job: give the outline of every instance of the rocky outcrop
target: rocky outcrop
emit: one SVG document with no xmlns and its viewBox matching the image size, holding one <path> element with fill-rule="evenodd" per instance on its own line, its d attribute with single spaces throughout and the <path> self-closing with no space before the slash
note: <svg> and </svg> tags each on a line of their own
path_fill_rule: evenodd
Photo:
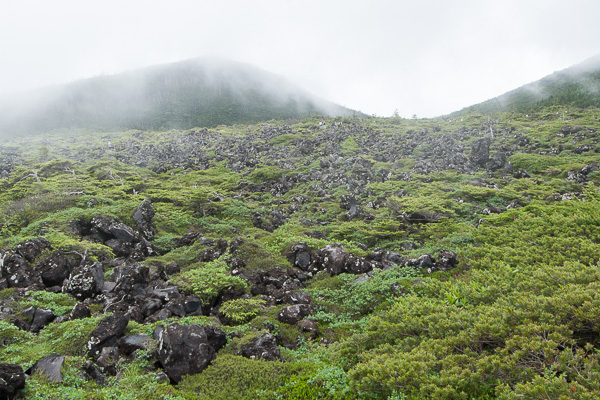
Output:
<svg viewBox="0 0 600 400">
<path fill-rule="evenodd" d="M 113 347 L 117 346 L 119 338 L 123 335 L 130 319 L 122 315 L 118 315 L 114 314 L 104 318 L 92 332 L 86 346 L 86 349 L 89 357 L 96 358 L 100 355 L 103 348 L 108 347 Z"/>
<path fill-rule="evenodd" d="M 484 137 L 476 140 L 472 143 L 471 150 L 471 154 L 469 160 L 470 162 L 479 167 L 485 167 L 488 162 L 490 158 L 489 156 L 490 146 L 492 143 L 492 139 L 488 137 Z"/>
<path fill-rule="evenodd" d="M 4 363 L 0 363 L 0 400 L 10 400 L 14 398 L 21 389 L 25 388 L 26 380 L 25 374 L 20 366 L 16 364 Z"/>
<path fill-rule="evenodd" d="M 199 373 L 205 369 L 214 358 L 217 351 L 226 344 L 226 339 L 225 333 L 218 329 L 209 326 L 172 324 L 166 327 L 158 327 L 154 334 L 154 338 L 158 341 L 157 359 L 172 382 L 177 383 L 181 380 L 184 375 Z"/>
<path fill-rule="evenodd" d="M 263 332 L 254 340 L 250 343 L 241 346 L 241 347 L 237 354 L 250 359 L 263 359 L 269 361 L 281 360 L 281 354 L 277 344 L 275 336 L 268 332 Z"/>
<path fill-rule="evenodd" d="M 278 316 L 278 320 L 285 323 L 290 324 L 295 324 L 301 320 L 305 317 L 310 315 L 313 311 L 312 307 L 307 304 L 298 304 L 285 307 L 279 312 Z"/>
<path fill-rule="evenodd" d="M 31 373 L 39 373 L 45 376 L 49 381 L 54 382 L 62 382 L 63 379 L 61 371 L 62 366 L 65 360 L 65 356 L 57 353 L 53 353 L 40 359 L 35 363 L 31 369 Z"/>
<path fill-rule="evenodd" d="M 156 231 L 156 227 L 152 219 L 154 218 L 155 212 L 149 199 L 145 199 L 142 203 L 134 212 L 132 216 L 137 225 L 139 232 L 148 240 L 153 240 Z"/>
<path fill-rule="evenodd" d="M 102 291 L 104 283 L 104 273 L 102 264 L 98 262 L 95 262 L 91 264 L 84 264 L 79 266 L 72 271 L 68 279 L 64 283 L 62 287 L 62 291 L 70 294 L 80 300 L 93 297 L 93 296 Z"/>
<path fill-rule="evenodd" d="M 343 246 L 339 243 L 325 246 L 325 247 L 315 252 L 309 270 L 315 272 L 324 271 L 333 276 L 343 273 L 361 274 L 374 269 L 371 263 L 363 258 L 357 257 L 350 253 L 346 252 Z"/>
</svg>

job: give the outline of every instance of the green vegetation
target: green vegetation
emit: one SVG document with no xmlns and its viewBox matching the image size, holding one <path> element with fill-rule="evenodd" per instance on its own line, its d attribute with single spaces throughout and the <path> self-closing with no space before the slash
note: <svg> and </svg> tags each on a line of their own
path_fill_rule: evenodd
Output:
<svg viewBox="0 0 600 400">
<path fill-rule="evenodd" d="M 338 399 L 592 399 L 600 397 L 600 183 L 597 108 L 548 107 L 528 116 L 517 112 L 466 116 L 462 119 L 307 118 L 254 126 L 232 125 L 215 129 L 61 133 L 0 144 L 0 256 L 16 253 L 18 243 L 44 236 L 52 247 L 26 263 L 29 270 L 41 272 L 53 251 L 103 264 L 106 280 L 117 270 L 116 250 L 88 227 L 95 216 L 111 217 L 137 230 L 133 212 L 147 198 L 155 211 L 151 254 L 139 262 L 148 268 L 153 287 L 177 286 L 186 298 L 199 297 L 204 315 L 170 313 L 162 319 L 130 320 L 126 333 L 151 335 L 157 326 L 171 323 L 209 325 L 225 331 L 228 341 L 203 373 L 185 376 L 177 386 L 160 379 L 152 349 L 140 350 L 118 360 L 102 385 L 83 377 L 88 337 L 106 315 L 102 295 L 88 300 L 92 316 L 72 321 L 67 318 L 77 300 L 56 286 L 46 292 L 39 282 L 34 288 L 10 287 L 0 290 L 0 360 L 28 368 L 41 357 L 56 352 L 66 355 L 62 383 L 49 382 L 42 374 L 33 374 L 20 396 L 24 399 Z M 320 249 L 338 243 L 346 258 L 376 266 L 353 274 L 349 269 L 324 270 L 316 260 Z M 267 332 L 276 338 L 282 360 L 245 359 L 239 350 Z M 311 314 L 295 325 L 278 317 L 294 296 L 310 302 Z M 492 130 L 489 159 L 505 161 L 498 166 L 473 164 L 472 146 Z M 31 308 L 48 309 L 58 318 L 35 334 L 27 330 Z M 311 259 L 293 266 L 296 249 L 308 249 Z M 441 261 L 440 251 L 456 252 L 456 263 L 448 266 Z M 428 254 L 434 261 L 423 267 L 416 260 Z"/>
<path fill-rule="evenodd" d="M 213 262 L 209 262 L 201 266 L 193 266 L 185 272 L 173 278 L 172 282 L 181 288 L 185 292 L 197 295 L 206 303 L 213 299 L 227 290 L 235 291 L 244 290 L 246 287 L 246 283 L 243 279 L 229 275 L 227 265 L 224 259 L 219 259 Z"/>
<path fill-rule="evenodd" d="M 600 87 L 600 75 L 598 71 L 600 63 L 599 57 L 595 56 L 578 65 L 554 73 L 538 81 L 534 82 L 495 98 L 476 105 L 471 106 L 451 115 L 455 116 L 469 114 L 490 114 L 502 112 L 508 112 L 529 113 L 538 111 L 548 107 L 553 107 L 557 109 L 567 106 L 582 108 L 589 107 L 600 107 L 600 99 L 598 95 Z"/>
</svg>

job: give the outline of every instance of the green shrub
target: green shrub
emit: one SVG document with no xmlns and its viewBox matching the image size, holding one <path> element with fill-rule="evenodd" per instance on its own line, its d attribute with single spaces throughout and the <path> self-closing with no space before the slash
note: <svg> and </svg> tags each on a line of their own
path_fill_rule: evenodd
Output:
<svg viewBox="0 0 600 400">
<path fill-rule="evenodd" d="M 228 355 L 218 356 L 201 374 L 185 376 L 178 386 L 179 391 L 190 393 L 199 398 L 221 399 L 226 400 L 234 399 L 239 400 L 260 398 L 259 392 L 266 391 L 274 391 L 284 384 L 286 379 L 286 368 L 284 363 L 278 361 L 252 360 L 240 356 Z"/>
<path fill-rule="evenodd" d="M 261 166 L 250 173 L 247 177 L 248 180 L 255 183 L 259 183 L 271 181 L 276 181 L 280 180 L 282 176 L 286 173 L 286 171 L 276 166 Z"/>
<path fill-rule="evenodd" d="M 241 324 L 248 322 L 258 315 L 259 311 L 264 307 L 266 303 L 264 300 L 255 298 L 247 299 L 240 298 L 227 301 L 221 305 L 219 309 L 234 325 Z"/>
<path fill-rule="evenodd" d="M 199 296 L 205 304 L 226 290 L 230 290 L 237 291 L 246 289 L 247 286 L 246 281 L 229 273 L 227 265 L 223 256 L 217 260 L 200 265 L 195 268 L 190 269 L 173 278 L 171 282 L 176 285 L 185 292 Z"/>
<path fill-rule="evenodd" d="M 26 300 L 24 307 L 32 306 L 38 308 L 50 309 L 55 316 L 60 316 L 69 313 L 78 301 L 67 294 L 42 291 L 31 291 L 26 294 L 31 297 Z"/>
</svg>

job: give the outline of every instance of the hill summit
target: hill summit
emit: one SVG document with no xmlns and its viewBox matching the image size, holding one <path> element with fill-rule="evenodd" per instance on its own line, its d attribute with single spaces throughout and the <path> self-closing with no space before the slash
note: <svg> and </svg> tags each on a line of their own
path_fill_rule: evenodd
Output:
<svg viewBox="0 0 600 400">
<path fill-rule="evenodd" d="M 25 93 L 0 102 L 0 134 L 18 134 L 39 133 L 62 128 L 81 128 L 105 130 L 176 128 L 186 129 L 198 126 L 214 127 L 220 124 L 251 123 L 273 119 L 286 119 L 318 114 L 327 116 L 352 115 L 354 111 L 314 96 L 299 88 L 283 78 L 250 65 L 221 59 L 196 58 L 179 62 L 154 66 L 113 75 L 101 76 Z"/>
<path fill-rule="evenodd" d="M 600 54 L 599 54 L 571 67 L 554 73 L 534 82 L 528 84 L 499 96 L 478 104 L 470 106 L 452 114 L 457 115 L 484 113 L 482 114 L 501 112 L 519 112 L 523 113 L 532 112 L 548 106 L 596 107 L 600 107 Z"/>
</svg>

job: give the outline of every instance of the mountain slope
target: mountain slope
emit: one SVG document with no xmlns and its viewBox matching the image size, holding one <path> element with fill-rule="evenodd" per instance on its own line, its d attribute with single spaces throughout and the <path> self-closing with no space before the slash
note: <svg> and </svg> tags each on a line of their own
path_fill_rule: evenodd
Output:
<svg viewBox="0 0 600 400">
<path fill-rule="evenodd" d="M 97 77 L 28 93 L 0 102 L 0 133 L 38 133 L 60 128 L 82 128 L 108 130 L 176 128 L 185 129 L 198 126 L 212 127 L 220 124 L 251 123 L 273 119 L 284 119 L 316 114 L 329 115 L 352 115 L 354 111 L 316 97 L 294 86 L 285 79 L 246 64 L 214 59 L 199 58 L 175 63 L 156 66 L 115 75 Z"/>
<path fill-rule="evenodd" d="M 561 71 L 556 72 L 537 81 L 526 85 L 489 100 L 463 109 L 450 115 L 454 116 L 474 113 L 517 112 L 532 112 L 542 107 L 549 106 L 600 107 L 600 54 L 581 63 Z"/>
</svg>

